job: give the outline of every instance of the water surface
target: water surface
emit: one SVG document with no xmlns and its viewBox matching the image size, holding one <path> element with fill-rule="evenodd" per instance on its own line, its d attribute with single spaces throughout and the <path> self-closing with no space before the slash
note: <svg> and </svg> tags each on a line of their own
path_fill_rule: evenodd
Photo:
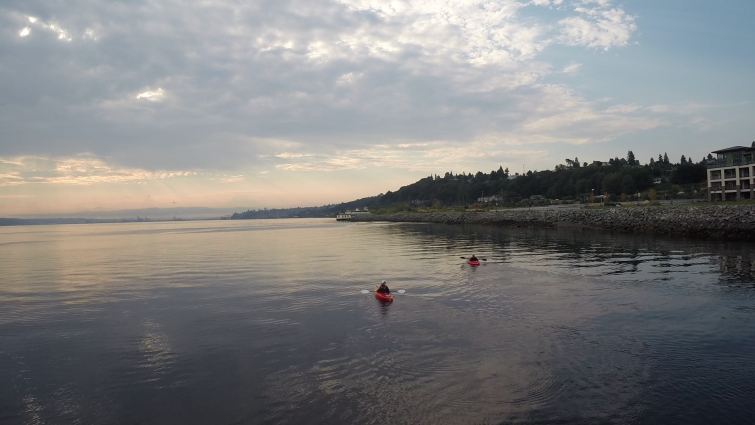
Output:
<svg viewBox="0 0 755 425">
<path fill-rule="evenodd" d="M 547 229 L 516 229 L 416 224 L 338 223 L 331 220 L 305 219 L 0 227 L 0 424 L 79 423 L 83 424 L 410 423 L 618 423 L 755 423 L 755 252 L 749 244 Z M 406 293 L 389 306 L 359 292 L 383 280 Z M 479 267 L 469 267 L 460 257 L 474 253 L 488 260 Z"/>
</svg>

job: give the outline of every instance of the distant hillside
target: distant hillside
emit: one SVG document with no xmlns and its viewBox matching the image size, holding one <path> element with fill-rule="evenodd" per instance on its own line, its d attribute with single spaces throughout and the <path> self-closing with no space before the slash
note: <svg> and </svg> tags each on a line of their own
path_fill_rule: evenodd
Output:
<svg viewBox="0 0 755 425">
<path fill-rule="evenodd" d="M 35 225 L 67 224 L 82 224 L 105 223 L 135 222 L 140 221 L 135 219 L 101 219 L 79 218 L 34 218 L 30 219 L 10 218 L 0 218 L 0 226 L 12 226 Z"/>
<path fill-rule="evenodd" d="M 183 207 L 173 207 L 171 208 L 151 208 L 105 211 L 84 211 L 71 213 L 22 215 L 17 218 L 24 219 L 60 219 L 77 218 L 111 220 L 119 221 L 122 219 L 132 219 L 136 221 L 137 217 L 162 220 L 169 220 L 174 217 L 184 219 L 200 219 L 213 218 L 218 219 L 222 216 L 229 215 L 241 209 L 240 207 L 232 208 Z"/>
<path fill-rule="evenodd" d="M 368 207 L 371 211 L 381 213 L 415 209 L 419 207 L 451 207 L 471 204 L 481 197 L 496 197 L 495 202 L 500 205 L 514 206 L 536 194 L 545 198 L 566 200 L 585 199 L 592 194 L 597 195 L 608 194 L 612 199 L 619 200 L 623 194 L 630 196 L 651 188 L 675 194 L 683 190 L 683 184 L 690 194 L 707 176 L 704 161 L 694 163 L 683 156 L 678 164 L 671 163 L 666 154 L 658 156 L 658 162 L 653 159 L 646 165 L 640 165 L 630 150 L 625 158 L 614 158 L 606 162 L 580 163 L 577 158 L 558 165 L 552 170 L 511 175 L 507 169 L 500 168 L 489 173 L 455 174 L 448 172 L 443 176 L 432 175 L 392 192 L 339 204 L 314 207 L 251 210 L 241 213 L 233 213 L 231 219 L 248 219 L 330 217 L 347 210 Z M 653 183 L 660 177 L 661 183 Z"/>
<path fill-rule="evenodd" d="M 370 207 L 380 200 L 382 195 L 369 197 L 343 203 L 316 207 L 301 207 L 293 208 L 271 209 L 250 210 L 240 213 L 234 213 L 230 219 L 259 219 L 282 218 L 320 218 L 335 217 L 336 213 L 352 209 Z"/>
</svg>

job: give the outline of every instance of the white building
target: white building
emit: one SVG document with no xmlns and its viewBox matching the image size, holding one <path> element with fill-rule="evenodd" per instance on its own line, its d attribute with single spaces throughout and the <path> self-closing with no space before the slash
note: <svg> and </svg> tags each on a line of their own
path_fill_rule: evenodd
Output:
<svg viewBox="0 0 755 425">
<path fill-rule="evenodd" d="M 709 201 L 718 200 L 725 200 L 736 201 L 744 199 L 755 199 L 753 179 L 755 175 L 755 141 L 752 147 L 737 146 L 712 152 L 717 155 L 715 163 L 711 161 L 708 167 L 708 191 Z"/>
<path fill-rule="evenodd" d="M 344 213 L 337 214 L 336 219 L 338 221 L 346 221 L 356 216 L 372 214 L 371 213 L 366 206 L 361 212 L 359 208 L 352 210 L 348 210 Z"/>
</svg>

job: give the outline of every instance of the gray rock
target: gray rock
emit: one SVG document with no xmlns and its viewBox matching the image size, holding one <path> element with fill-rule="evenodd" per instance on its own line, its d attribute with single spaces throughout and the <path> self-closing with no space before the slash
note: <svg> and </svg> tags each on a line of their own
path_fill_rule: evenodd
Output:
<svg viewBox="0 0 755 425">
<path fill-rule="evenodd" d="M 755 240 L 755 206 L 730 206 L 713 205 L 709 206 L 677 206 L 673 207 L 649 206 L 605 208 L 588 208 L 568 210 L 512 210 L 489 212 L 445 212 L 401 213 L 385 215 L 371 215 L 354 217 L 351 221 L 421 222 L 455 224 L 474 224 L 519 227 L 568 227 L 648 233 L 673 234 L 721 239 Z"/>
</svg>

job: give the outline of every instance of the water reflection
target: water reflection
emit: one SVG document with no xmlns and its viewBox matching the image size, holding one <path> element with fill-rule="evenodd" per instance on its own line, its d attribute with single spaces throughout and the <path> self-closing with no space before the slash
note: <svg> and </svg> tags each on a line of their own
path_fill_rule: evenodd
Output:
<svg viewBox="0 0 755 425">
<path fill-rule="evenodd" d="M 755 394 L 755 253 L 751 245 L 558 229 L 522 229 L 414 224 L 345 224 L 311 219 L 243 222 L 191 222 L 0 229 L 0 360 L 0 420 L 4 423 L 606 423 L 752 423 L 751 397 Z M 384 279 L 406 292 L 387 304 L 359 292 Z M 458 257 L 473 253 L 488 260 L 473 268 Z"/>
</svg>

